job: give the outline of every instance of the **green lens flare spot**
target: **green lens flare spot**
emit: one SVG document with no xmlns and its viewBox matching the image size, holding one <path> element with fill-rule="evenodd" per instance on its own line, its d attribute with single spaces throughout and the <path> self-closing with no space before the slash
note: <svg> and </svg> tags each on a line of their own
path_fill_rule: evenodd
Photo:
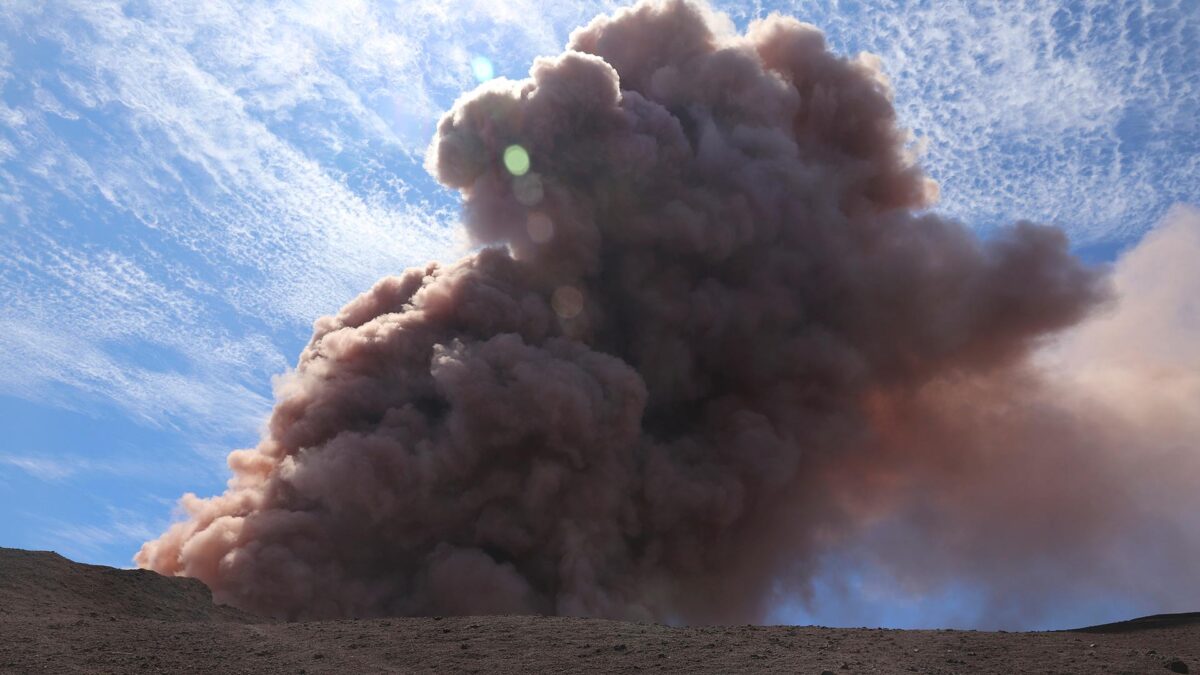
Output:
<svg viewBox="0 0 1200 675">
<path fill-rule="evenodd" d="M 495 77 L 494 67 L 491 61 L 485 57 L 481 56 L 476 56 L 471 59 L 470 66 L 473 74 L 478 82 L 482 83 L 490 80 Z"/>
<path fill-rule="evenodd" d="M 528 153 L 522 146 L 514 144 L 509 146 L 504 150 L 503 157 L 503 162 L 507 170 L 515 176 L 521 176 L 527 173 L 530 168 L 530 158 Z"/>
</svg>

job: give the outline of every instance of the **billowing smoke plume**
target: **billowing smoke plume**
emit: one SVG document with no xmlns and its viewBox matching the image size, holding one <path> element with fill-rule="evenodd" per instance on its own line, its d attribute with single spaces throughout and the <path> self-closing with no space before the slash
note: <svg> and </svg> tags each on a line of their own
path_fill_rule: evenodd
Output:
<svg viewBox="0 0 1200 675">
<path fill-rule="evenodd" d="M 1056 404 L 1029 356 L 1054 332 L 1075 324 L 1111 297 L 1104 275 L 1071 257 L 1061 231 L 1022 222 L 981 240 L 958 223 L 921 212 L 937 190 L 912 161 L 876 62 L 833 55 L 815 27 L 773 15 L 737 36 L 704 7 L 670 0 L 601 17 L 573 34 L 566 53 L 535 62 L 528 80 L 493 80 L 465 97 L 442 119 L 427 159 L 432 173 L 463 196 L 465 226 L 481 251 L 450 266 L 431 264 L 381 281 L 334 316 L 320 319 L 295 371 L 282 380 L 267 434 L 256 449 L 232 452 L 230 489 L 214 499 L 183 498 L 189 518 L 141 549 L 140 566 L 200 578 L 225 602 L 284 617 L 320 617 L 442 613 L 559 613 L 704 622 L 761 619 L 778 591 L 800 590 L 824 549 L 845 544 L 890 517 L 913 538 L 863 544 L 917 576 L 917 542 L 944 541 L 945 551 L 925 550 L 946 565 L 1004 566 L 1008 560 L 1052 555 L 1066 544 L 1095 555 L 1130 508 L 1117 468 L 1080 437 L 1106 448 L 1116 441 Z"/>
<path fill-rule="evenodd" d="M 849 549 L 837 558 L 887 572 L 899 598 L 936 594 L 947 581 L 968 582 L 984 593 L 977 613 L 960 618 L 966 623 L 994 627 L 1065 626 L 1106 616 L 1114 620 L 1139 614 L 1193 611 L 1200 605 L 1200 579 L 1194 563 L 1200 556 L 1200 324 L 1200 211 L 1177 206 L 1153 232 L 1117 262 L 1112 279 L 1118 299 L 1038 351 L 1029 362 L 985 373 L 943 375 L 915 391 L 875 396 L 867 408 L 879 444 L 859 461 L 838 464 L 834 479 L 857 528 Z M 841 613 L 846 623 L 868 622 L 870 616 L 852 608 Z"/>
</svg>

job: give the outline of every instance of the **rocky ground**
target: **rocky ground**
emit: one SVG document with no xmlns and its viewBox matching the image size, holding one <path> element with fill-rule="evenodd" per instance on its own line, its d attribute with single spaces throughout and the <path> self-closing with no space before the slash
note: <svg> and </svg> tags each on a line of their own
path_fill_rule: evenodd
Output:
<svg viewBox="0 0 1200 675">
<path fill-rule="evenodd" d="M 659 625 L 554 617 L 456 617 L 283 623 L 265 620 L 212 604 L 207 589 L 195 580 L 165 578 L 152 573 L 76 564 L 52 553 L 0 549 L 0 673 L 396 673 L 419 672 L 672 672 L 901 673 L 1141 673 L 1200 672 L 1200 613 L 1154 617 L 1075 631 L 1016 633 L 943 630 L 923 631 L 750 626 L 674 628 Z"/>
</svg>

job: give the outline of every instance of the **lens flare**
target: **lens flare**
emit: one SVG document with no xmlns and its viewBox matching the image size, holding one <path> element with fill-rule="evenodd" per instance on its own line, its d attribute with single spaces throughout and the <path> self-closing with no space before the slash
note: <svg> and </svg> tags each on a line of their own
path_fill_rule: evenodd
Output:
<svg viewBox="0 0 1200 675">
<path fill-rule="evenodd" d="M 488 58 L 481 56 L 474 56 L 471 60 L 470 64 L 472 72 L 477 81 L 481 83 L 491 80 L 495 77 L 495 73 L 493 64 Z"/>
<path fill-rule="evenodd" d="M 537 173 L 531 172 L 524 175 L 515 177 L 513 181 L 513 187 L 514 195 L 518 202 L 525 206 L 530 207 L 535 206 L 541 202 L 544 196 L 544 188 L 541 180 Z"/>
<path fill-rule="evenodd" d="M 554 228 L 553 222 L 545 213 L 539 212 L 531 212 L 527 219 L 527 230 L 530 237 L 535 243 L 543 244 L 548 242 L 553 238 Z"/>
<path fill-rule="evenodd" d="M 579 315 L 583 308 L 584 302 L 584 297 L 581 291 L 573 286 L 565 285 L 555 290 L 551 299 L 551 304 L 555 312 L 563 319 L 571 319 Z"/>
<path fill-rule="evenodd" d="M 470 73 L 474 74 L 476 80 L 481 83 L 496 77 L 496 66 L 492 66 L 492 60 L 487 58 L 487 56 L 473 56 L 470 59 Z"/>
<path fill-rule="evenodd" d="M 503 162 L 507 170 L 514 176 L 523 176 L 530 170 L 530 158 L 528 152 L 520 145 L 514 144 L 508 146 L 503 153 Z"/>
</svg>

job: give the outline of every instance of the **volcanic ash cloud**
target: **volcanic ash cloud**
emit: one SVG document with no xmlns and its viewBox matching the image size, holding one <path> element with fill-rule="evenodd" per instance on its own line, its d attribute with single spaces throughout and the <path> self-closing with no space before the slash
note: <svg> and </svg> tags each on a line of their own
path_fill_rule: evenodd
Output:
<svg viewBox="0 0 1200 675">
<path fill-rule="evenodd" d="M 429 171 L 463 196 L 464 227 L 484 249 L 452 265 L 433 264 L 382 280 L 335 315 L 320 319 L 296 369 L 281 382 L 267 433 L 258 447 L 229 455 L 234 477 L 221 497 L 182 499 L 188 516 L 136 555 L 143 567 L 202 579 L 223 602 L 281 617 L 320 617 L 468 613 L 555 613 L 700 622 L 760 619 L 779 590 L 802 589 L 822 552 L 851 538 L 882 512 L 906 513 L 912 492 L 895 487 L 927 481 L 921 500 L 936 511 L 941 478 L 962 473 L 984 485 L 1001 434 L 947 428 L 944 413 L 973 399 L 940 394 L 950 389 L 1040 391 L 1028 357 L 1051 333 L 1075 324 L 1110 296 L 1105 276 L 1072 258 L 1060 230 L 1021 222 L 981 240 L 961 225 L 923 212 L 937 190 L 912 161 L 876 62 L 832 55 L 814 27 L 775 15 L 733 35 L 728 21 L 699 5 L 666 1 L 602 16 L 574 33 L 564 54 L 534 62 L 528 80 L 494 80 L 465 96 L 443 117 L 428 154 Z M 1010 522 L 996 536 L 1034 550 L 1047 542 Z M 1062 497 L 1033 491 L 1021 507 L 1032 514 Z M 927 418 L 935 431 L 910 426 Z"/>
</svg>

